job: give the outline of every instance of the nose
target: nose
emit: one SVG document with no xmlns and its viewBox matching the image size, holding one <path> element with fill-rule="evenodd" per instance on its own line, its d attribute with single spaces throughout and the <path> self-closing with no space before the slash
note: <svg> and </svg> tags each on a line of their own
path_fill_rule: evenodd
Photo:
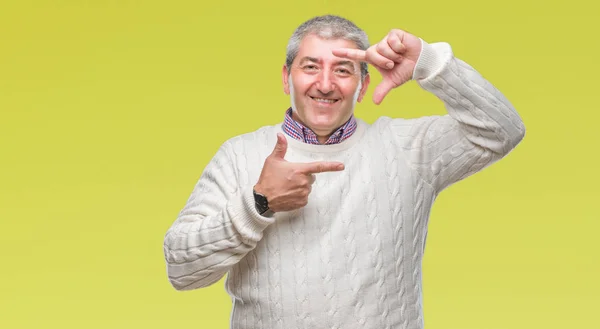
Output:
<svg viewBox="0 0 600 329">
<path fill-rule="evenodd" d="M 331 74 L 328 70 L 324 70 L 320 72 L 317 83 L 317 88 L 321 93 L 326 94 L 330 93 L 331 92 L 335 89 L 335 85 L 332 78 Z"/>
</svg>

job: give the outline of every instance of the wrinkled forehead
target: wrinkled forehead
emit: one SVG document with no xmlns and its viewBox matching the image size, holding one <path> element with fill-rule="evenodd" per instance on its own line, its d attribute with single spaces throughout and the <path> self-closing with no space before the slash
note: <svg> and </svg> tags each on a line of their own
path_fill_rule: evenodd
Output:
<svg viewBox="0 0 600 329">
<path fill-rule="evenodd" d="M 316 59 L 323 64 L 331 64 L 341 62 L 349 63 L 348 62 L 353 63 L 356 69 L 359 69 L 360 62 L 335 56 L 332 52 L 334 49 L 345 48 L 359 49 L 356 43 L 352 41 L 344 39 L 323 38 L 313 34 L 309 34 L 303 38 L 300 44 L 298 53 L 294 61 L 295 64 L 299 64 L 301 60 L 306 60 L 307 58 Z"/>
</svg>

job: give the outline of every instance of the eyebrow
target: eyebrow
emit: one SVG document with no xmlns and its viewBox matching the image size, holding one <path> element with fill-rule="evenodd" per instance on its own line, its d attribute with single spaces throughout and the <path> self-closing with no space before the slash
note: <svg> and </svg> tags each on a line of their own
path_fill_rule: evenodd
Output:
<svg viewBox="0 0 600 329">
<path fill-rule="evenodd" d="M 349 60 L 342 60 L 334 62 L 334 65 L 343 66 L 348 66 L 354 69 L 354 62 L 353 62 Z M 316 64 L 320 63 L 320 60 L 317 58 L 308 56 L 304 56 L 299 62 L 299 64 L 302 64 L 307 61 L 309 62 L 318 63 Z"/>
<path fill-rule="evenodd" d="M 306 56 L 302 58 L 299 63 L 301 64 L 307 61 L 317 63 L 321 62 L 318 60 L 320 59 L 318 59 L 314 57 Z"/>
<path fill-rule="evenodd" d="M 335 65 L 342 66 L 348 66 L 352 68 L 353 69 L 355 68 L 354 63 L 354 62 L 347 60 L 341 60 L 336 62 L 335 61 Z"/>
</svg>

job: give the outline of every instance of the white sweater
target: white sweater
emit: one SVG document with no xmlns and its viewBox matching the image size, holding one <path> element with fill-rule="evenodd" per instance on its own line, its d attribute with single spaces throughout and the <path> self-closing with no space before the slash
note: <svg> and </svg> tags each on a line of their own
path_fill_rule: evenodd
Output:
<svg viewBox="0 0 600 329">
<path fill-rule="evenodd" d="M 255 210 L 252 189 L 258 179 L 265 159 L 273 150 L 281 124 L 261 128 L 254 132 L 235 137 L 225 142 L 205 169 L 185 206 L 164 238 L 164 250 L 170 283 L 178 290 L 190 290 L 211 285 L 227 274 L 226 288 L 233 301 L 231 329 L 353 328 L 376 329 L 398 328 L 421 329 L 423 325 L 421 269 L 429 215 L 434 199 L 446 187 L 480 170 L 508 154 L 524 137 L 524 126 L 518 114 L 504 96 L 470 66 L 455 57 L 447 43 L 424 43 L 413 77 L 421 87 L 443 100 L 449 115 L 406 119 L 382 117 L 370 125 L 359 119 L 357 130 L 349 139 L 335 145 L 311 145 L 289 138 L 285 160 L 295 162 L 340 161 L 345 164 L 345 171 L 318 174 L 307 205 L 300 210 L 278 213 L 272 218 L 261 217 Z"/>
</svg>

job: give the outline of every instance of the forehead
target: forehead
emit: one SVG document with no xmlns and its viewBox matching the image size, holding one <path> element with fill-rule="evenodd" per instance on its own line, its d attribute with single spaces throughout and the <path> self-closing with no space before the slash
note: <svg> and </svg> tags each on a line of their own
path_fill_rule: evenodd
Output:
<svg viewBox="0 0 600 329">
<path fill-rule="evenodd" d="M 343 39 L 324 39 L 314 34 L 310 34 L 303 38 L 300 44 L 299 51 L 294 61 L 296 62 L 304 57 L 314 57 L 325 62 L 329 62 L 342 60 L 347 60 L 347 59 L 335 56 L 331 53 L 333 49 L 342 48 L 351 48 L 358 49 L 356 43 Z M 357 63 L 357 61 L 352 61 Z"/>
</svg>

